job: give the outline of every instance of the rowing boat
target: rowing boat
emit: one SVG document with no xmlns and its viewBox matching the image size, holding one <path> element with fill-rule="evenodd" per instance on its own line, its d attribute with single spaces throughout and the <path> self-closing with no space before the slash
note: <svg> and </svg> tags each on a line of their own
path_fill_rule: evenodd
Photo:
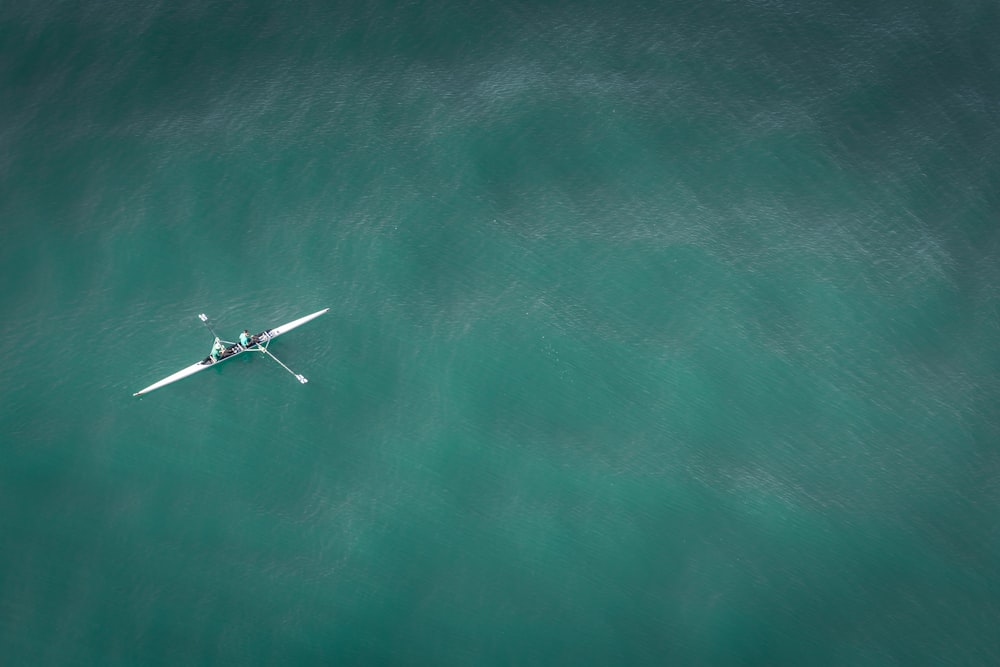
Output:
<svg viewBox="0 0 1000 667">
<path fill-rule="evenodd" d="M 316 318 L 326 313 L 329 307 L 290 322 L 264 331 L 251 337 L 249 345 L 245 346 L 227 341 L 221 341 L 229 344 L 223 350 L 218 359 L 214 359 L 210 356 L 167 377 L 133 394 L 133 396 L 138 396 L 180 380 L 196 373 L 205 370 L 245 352 L 260 352 L 269 356 L 295 375 L 298 380 L 302 383 L 308 382 L 302 375 L 296 374 L 270 353 L 267 347 L 271 340 Z M 202 314 L 201 319 L 207 323 L 207 318 Z"/>
</svg>

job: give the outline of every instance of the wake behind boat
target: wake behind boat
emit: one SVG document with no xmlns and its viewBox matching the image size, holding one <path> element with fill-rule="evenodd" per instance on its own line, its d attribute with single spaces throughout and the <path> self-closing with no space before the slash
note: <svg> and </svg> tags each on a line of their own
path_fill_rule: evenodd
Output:
<svg viewBox="0 0 1000 667">
<path fill-rule="evenodd" d="M 295 373 L 266 349 L 271 340 L 326 313 L 330 308 L 326 308 L 288 323 L 272 328 L 250 337 L 246 345 L 238 342 L 220 341 L 216 335 L 216 340 L 227 344 L 215 358 L 211 355 L 200 361 L 177 372 L 133 394 L 137 396 L 148 393 L 154 390 L 182 379 L 246 352 L 260 352 L 270 357 L 291 373 L 303 384 L 307 382 L 306 378 L 300 374 Z M 199 317 L 208 325 L 206 316 L 202 313 Z"/>
</svg>

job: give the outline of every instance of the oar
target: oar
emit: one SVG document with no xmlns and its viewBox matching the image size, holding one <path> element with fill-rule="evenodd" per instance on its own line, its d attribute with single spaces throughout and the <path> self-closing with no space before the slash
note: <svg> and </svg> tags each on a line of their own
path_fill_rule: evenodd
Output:
<svg viewBox="0 0 1000 667">
<path fill-rule="evenodd" d="M 309 382 L 302 374 L 298 374 L 293 371 L 276 357 L 267 349 L 259 344 L 256 345 L 257 349 L 263 353 L 269 356 L 290 373 L 302 384 Z"/>
<path fill-rule="evenodd" d="M 224 343 L 231 344 L 235 344 L 231 341 L 222 340 L 215 331 L 209 322 L 206 314 L 203 313 L 198 316 L 201 321 L 206 325 L 215 338 L 219 340 Z"/>
</svg>

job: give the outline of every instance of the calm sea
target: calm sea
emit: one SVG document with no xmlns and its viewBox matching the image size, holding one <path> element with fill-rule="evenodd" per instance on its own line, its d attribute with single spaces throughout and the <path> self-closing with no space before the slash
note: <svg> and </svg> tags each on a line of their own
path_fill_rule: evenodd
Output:
<svg viewBox="0 0 1000 667">
<path fill-rule="evenodd" d="M 661 2 L 65 2 L 7 2 L 0 10 L 0 664 L 17 666 L 276 665 L 1000 665 L 1000 77 L 1000 7 L 984 1 L 672 0 Z M 275 326 L 327 306 L 332 311 L 270 346 L 305 386 L 270 359 L 250 354 L 137 399 L 131 393 L 207 355 L 213 337 L 196 316 L 205 311 L 223 338 Z"/>
</svg>

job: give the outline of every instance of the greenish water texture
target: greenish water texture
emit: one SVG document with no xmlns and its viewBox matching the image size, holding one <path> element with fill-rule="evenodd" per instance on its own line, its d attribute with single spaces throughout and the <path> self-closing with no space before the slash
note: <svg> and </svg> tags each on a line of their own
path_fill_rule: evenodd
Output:
<svg viewBox="0 0 1000 667">
<path fill-rule="evenodd" d="M 1000 380 L 1000 168 L 1000 53 L 996 2 L 689 1 L 647 3 L 6 2 L 0 11 L 0 663 L 7 665 L 1000 665 Z M 278 325 L 327 306 L 330 313 L 272 344 L 273 353 L 311 381 L 303 386 L 271 360 L 250 354 L 138 399 L 131 393 L 205 356 L 213 339 L 196 314 L 206 312 L 223 338 Z"/>
</svg>

